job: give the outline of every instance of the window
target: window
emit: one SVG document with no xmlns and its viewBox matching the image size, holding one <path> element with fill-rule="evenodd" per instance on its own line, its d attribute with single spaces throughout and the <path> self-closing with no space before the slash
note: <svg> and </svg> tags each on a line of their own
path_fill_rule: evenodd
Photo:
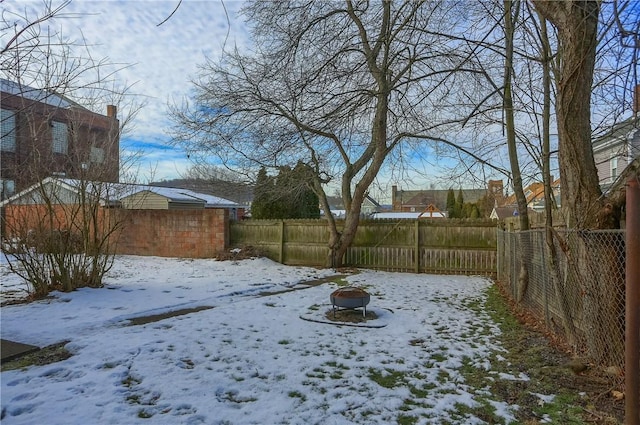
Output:
<svg viewBox="0 0 640 425">
<path fill-rule="evenodd" d="M 611 172 L 610 174 L 611 178 L 611 182 L 615 181 L 617 177 L 618 159 L 617 157 L 614 157 L 610 159 L 610 168 Z"/>
<path fill-rule="evenodd" d="M 1 150 L 4 151 L 15 152 L 16 146 L 15 115 L 14 111 L 3 109 L 1 111 L 1 128 L 0 132 L 1 146 Z"/>
<path fill-rule="evenodd" d="M 90 156 L 90 160 L 92 163 L 103 164 L 104 162 L 104 150 L 103 148 L 91 147 Z"/>
<path fill-rule="evenodd" d="M 53 153 L 58 153 L 67 154 L 68 150 L 68 133 L 67 124 L 62 122 L 52 121 L 51 124 L 52 129 L 53 149 Z"/>
<path fill-rule="evenodd" d="M 0 199 L 4 200 L 5 199 L 9 198 L 11 196 L 15 193 L 15 181 L 12 180 L 0 179 Z"/>
</svg>

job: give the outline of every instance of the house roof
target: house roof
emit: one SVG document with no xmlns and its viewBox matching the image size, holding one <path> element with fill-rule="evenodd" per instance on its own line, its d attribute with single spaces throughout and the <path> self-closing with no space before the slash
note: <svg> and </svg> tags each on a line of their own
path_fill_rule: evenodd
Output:
<svg viewBox="0 0 640 425">
<path fill-rule="evenodd" d="M 640 115 L 635 115 L 614 125 L 603 134 L 594 139 L 592 143 L 594 147 L 595 151 L 602 145 L 613 140 L 626 138 L 631 133 L 640 129 Z"/>
<path fill-rule="evenodd" d="M 378 219 L 410 219 L 433 218 L 446 218 L 446 214 L 442 212 L 436 211 L 438 212 L 387 212 L 375 213 L 371 214 L 371 218 Z"/>
<path fill-rule="evenodd" d="M 0 91 L 16 96 L 43 103 L 59 108 L 67 109 L 72 107 L 87 110 L 85 108 L 65 96 L 58 94 L 51 90 L 47 90 L 39 89 L 28 86 L 9 80 L 0 77 Z"/>
<path fill-rule="evenodd" d="M 496 219 L 496 215 L 498 219 L 502 220 L 506 218 L 517 216 L 519 215 L 519 213 L 517 205 L 508 205 L 501 207 L 496 207 L 492 210 L 491 217 Z M 532 208 L 528 208 L 529 215 L 537 213 Z"/>
<path fill-rule="evenodd" d="M 516 216 L 517 214 L 518 209 L 516 205 L 509 205 L 511 206 L 495 207 L 493 210 L 491 216 L 497 216 L 497 218 L 501 220 L 506 218 L 509 217 Z"/>
<path fill-rule="evenodd" d="M 195 192 L 191 190 L 158 186 L 118 183 L 94 182 L 84 182 L 74 179 L 48 177 L 41 182 L 34 185 L 15 195 L 1 203 L 0 206 L 9 204 L 35 191 L 44 184 L 51 184 L 59 186 L 75 193 L 84 185 L 89 193 L 99 193 L 102 204 L 112 204 L 132 195 L 145 192 L 152 193 L 164 197 L 173 202 L 204 204 L 204 208 L 235 208 L 241 206 L 233 201 L 211 195 Z"/>
<path fill-rule="evenodd" d="M 372 205 L 373 206 L 377 208 L 380 208 L 381 206 L 378 202 L 369 195 L 365 195 L 365 201 L 369 201 Z"/>
<path fill-rule="evenodd" d="M 445 209 L 449 190 L 402 190 L 398 189 L 396 193 L 396 197 L 394 201 L 402 204 L 402 206 L 409 207 L 423 207 L 432 204 L 441 209 Z M 487 194 L 486 189 L 462 189 L 463 198 L 465 202 L 475 202 Z M 458 190 L 453 191 L 457 198 Z"/>
<path fill-rule="evenodd" d="M 531 184 L 524 188 L 525 197 L 528 205 L 532 202 L 544 199 L 544 184 L 540 182 L 536 182 Z M 502 206 L 508 206 L 517 205 L 516 195 L 513 194 L 503 199 Z M 557 191 L 560 187 L 560 179 L 555 179 L 551 184 L 552 191 Z"/>
</svg>

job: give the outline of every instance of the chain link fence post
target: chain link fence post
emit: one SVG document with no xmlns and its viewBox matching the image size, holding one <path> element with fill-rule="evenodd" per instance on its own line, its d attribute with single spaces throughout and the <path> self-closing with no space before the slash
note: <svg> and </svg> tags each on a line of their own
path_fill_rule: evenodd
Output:
<svg viewBox="0 0 640 425">
<path fill-rule="evenodd" d="M 630 425 L 640 425 L 640 295 L 640 183 L 634 178 L 627 180 L 626 195 L 626 286 L 626 321 L 625 336 L 626 340 L 625 349 L 625 424 Z"/>
</svg>

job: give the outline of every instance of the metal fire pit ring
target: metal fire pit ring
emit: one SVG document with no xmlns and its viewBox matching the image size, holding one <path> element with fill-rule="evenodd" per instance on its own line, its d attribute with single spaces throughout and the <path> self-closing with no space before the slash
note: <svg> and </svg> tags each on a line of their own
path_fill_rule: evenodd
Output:
<svg viewBox="0 0 640 425">
<path fill-rule="evenodd" d="M 363 317 L 366 317 L 366 307 L 370 301 L 370 294 L 358 287 L 343 287 L 345 288 L 340 288 L 331 293 L 330 299 L 333 309 L 334 319 L 336 313 L 339 309 L 352 310 L 359 308 L 363 308 Z"/>
</svg>

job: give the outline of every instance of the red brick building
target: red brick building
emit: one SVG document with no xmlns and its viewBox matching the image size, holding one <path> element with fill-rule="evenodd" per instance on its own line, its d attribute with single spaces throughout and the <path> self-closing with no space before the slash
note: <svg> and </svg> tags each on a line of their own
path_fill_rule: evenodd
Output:
<svg viewBox="0 0 640 425">
<path fill-rule="evenodd" d="M 0 79 L 1 98 L 0 165 L 0 201 L 50 176 L 117 182 L 119 178 L 119 122 L 116 116 L 116 107 L 109 105 L 105 115 L 95 113 L 83 107 L 64 96 L 54 93 L 21 85 L 5 79 Z"/>
</svg>

